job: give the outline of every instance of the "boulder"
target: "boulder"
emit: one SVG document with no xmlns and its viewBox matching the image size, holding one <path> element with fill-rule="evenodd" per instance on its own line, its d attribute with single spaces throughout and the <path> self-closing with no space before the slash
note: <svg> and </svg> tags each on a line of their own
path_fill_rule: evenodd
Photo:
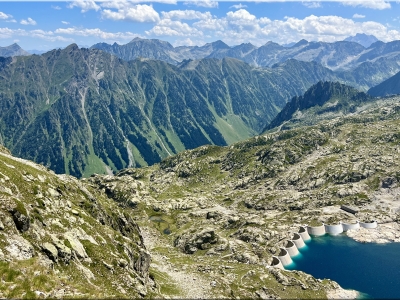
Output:
<svg viewBox="0 0 400 300">
<path fill-rule="evenodd" d="M 11 211 L 13 212 L 12 213 L 13 219 L 16 226 L 19 231 L 22 232 L 28 231 L 28 230 L 30 226 L 30 221 L 29 216 L 26 215 L 20 212 L 19 210 L 15 209 Z"/>
<path fill-rule="evenodd" d="M 216 234 L 214 229 L 210 228 L 207 228 L 196 234 L 192 235 L 189 233 L 184 234 L 178 237 L 175 241 L 175 246 L 181 248 L 185 253 L 192 254 L 200 249 L 203 250 L 210 249 L 213 245 L 217 243 L 219 239 L 217 234 Z"/>
<path fill-rule="evenodd" d="M 11 257 L 12 257 L 18 260 L 24 260 L 32 258 L 35 254 L 35 252 L 33 246 L 26 240 L 22 237 L 18 235 L 12 235 L 8 240 L 9 245 L 5 248 L 9 253 Z"/>
<path fill-rule="evenodd" d="M 54 244 L 57 249 L 58 254 L 58 258 L 65 263 L 68 264 L 71 259 L 72 255 L 72 253 L 71 249 L 59 241 L 55 241 Z"/>
<path fill-rule="evenodd" d="M 72 249 L 75 253 L 76 255 L 79 259 L 83 259 L 88 258 L 88 256 L 84 247 L 78 239 L 69 232 L 68 232 L 64 234 L 65 239 L 67 239 L 70 244 Z"/>
<path fill-rule="evenodd" d="M 54 262 L 57 262 L 58 260 L 58 252 L 57 248 L 54 245 L 47 242 L 43 244 L 42 247 L 43 252 Z"/>
</svg>

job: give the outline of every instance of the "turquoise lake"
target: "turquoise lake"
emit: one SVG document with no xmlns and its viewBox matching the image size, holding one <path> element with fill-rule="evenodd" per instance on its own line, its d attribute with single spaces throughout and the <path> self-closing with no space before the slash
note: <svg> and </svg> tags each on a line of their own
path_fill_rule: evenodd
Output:
<svg viewBox="0 0 400 300">
<path fill-rule="evenodd" d="M 316 278 L 322 279 L 328 278 L 337 282 L 345 289 L 353 289 L 360 292 L 360 298 L 375 299 L 400 299 L 400 243 L 389 243 L 385 244 L 367 243 L 361 243 L 357 242 L 343 234 L 336 236 L 325 235 L 320 237 L 314 237 L 307 242 L 306 246 L 299 250 L 300 254 L 293 258 L 293 263 L 285 269 L 294 270 L 300 270 L 312 275 Z"/>
</svg>

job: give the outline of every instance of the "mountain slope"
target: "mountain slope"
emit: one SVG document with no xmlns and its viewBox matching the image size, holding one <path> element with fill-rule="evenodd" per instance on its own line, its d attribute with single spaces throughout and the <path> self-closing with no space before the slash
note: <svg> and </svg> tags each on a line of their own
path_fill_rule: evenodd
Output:
<svg viewBox="0 0 400 300">
<path fill-rule="evenodd" d="M 138 226 L 130 214 L 132 210 L 127 204 L 111 201 L 105 194 L 70 176 L 64 175 L 56 175 L 42 166 L 10 155 L 6 149 L 0 146 L 0 228 L 0 271 L 2 278 L 0 298 L 56 298 L 75 297 L 86 298 L 123 297 L 138 298 L 146 295 L 158 297 L 159 293 L 149 277 L 150 256 L 143 242 L 143 237 Z M 137 193 L 131 188 L 132 195 Z"/>
<path fill-rule="evenodd" d="M 290 121 L 289 124 L 284 125 L 285 129 L 292 128 L 296 126 L 313 125 L 320 121 L 329 119 L 355 112 L 360 105 L 372 100 L 372 98 L 363 92 L 360 92 L 353 88 L 339 83 L 325 82 L 319 82 L 306 91 L 304 95 L 299 97 L 295 97 L 289 102 L 284 107 L 265 129 L 266 130 L 272 129 Z"/>
<path fill-rule="evenodd" d="M 385 96 L 389 95 L 400 94 L 400 72 L 393 76 L 374 87 L 368 90 L 368 94 L 372 95 L 373 96 Z"/>
<path fill-rule="evenodd" d="M 255 68 L 235 59 L 187 61 L 178 67 L 159 61 L 142 59 L 126 62 L 100 50 L 79 49 L 75 44 L 61 50 L 54 50 L 40 56 L 19 57 L 14 61 L 10 58 L 0 58 L 0 139 L 14 154 L 43 164 L 58 173 L 68 173 L 78 177 L 119 170 L 125 167 L 151 165 L 172 154 L 206 144 L 226 145 L 249 137 L 260 132 L 293 95 L 298 95 L 320 80 L 336 80 L 335 75 L 331 71 L 316 64 L 291 61 L 271 69 Z"/>
<path fill-rule="evenodd" d="M 22 56 L 27 56 L 31 55 L 30 53 L 22 49 L 18 44 L 15 43 L 11 45 L 4 47 L 0 47 L 0 57 L 5 57 Z"/>
</svg>

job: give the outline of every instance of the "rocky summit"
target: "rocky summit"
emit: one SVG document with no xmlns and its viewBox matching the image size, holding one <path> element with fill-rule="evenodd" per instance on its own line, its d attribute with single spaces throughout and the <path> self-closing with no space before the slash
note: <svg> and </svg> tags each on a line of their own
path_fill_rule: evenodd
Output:
<svg viewBox="0 0 400 300">
<path fill-rule="evenodd" d="M 347 107 L 357 100 L 358 108 L 348 114 L 341 114 L 283 130 L 281 126 L 249 139 L 226 146 L 207 145 L 169 157 L 152 166 L 124 169 L 114 175 L 95 175 L 80 180 L 68 175 L 58 175 L 42 166 L 13 156 L 3 147 L 0 153 L 0 238 L 1 298 L 59 297 L 126 298 L 259 298 L 264 299 L 311 298 L 356 298 L 357 292 L 344 290 L 335 282 L 328 279 L 320 280 L 302 272 L 281 270 L 271 266 L 272 258 L 301 225 L 335 224 L 339 222 L 376 221 L 381 227 L 369 237 L 366 230 L 348 235 L 363 242 L 398 240 L 400 165 L 400 97 L 372 98 L 365 96 L 368 101 L 361 101 L 356 91 L 337 84 L 321 83 L 304 94 L 301 103 L 311 103 L 305 97 L 319 91 L 325 95 L 342 95 L 337 101 Z M 319 113 L 314 106 L 309 105 L 298 111 L 311 118 Z M 357 209 L 355 215 L 340 209 L 343 204 Z"/>
</svg>

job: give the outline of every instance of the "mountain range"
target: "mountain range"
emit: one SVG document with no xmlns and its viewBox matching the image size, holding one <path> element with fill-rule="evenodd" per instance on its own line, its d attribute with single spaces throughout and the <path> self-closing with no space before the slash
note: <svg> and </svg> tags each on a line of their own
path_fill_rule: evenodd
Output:
<svg viewBox="0 0 400 300">
<path fill-rule="evenodd" d="M 271 69 L 254 68 L 236 59 L 207 59 L 196 61 L 186 61 L 177 67 L 161 61 L 142 59 L 126 62 L 100 50 L 80 49 L 74 44 L 62 50 L 54 50 L 40 56 L 32 56 L 0 59 L 0 141 L 16 155 L 41 163 L 58 173 L 68 173 L 79 177 L 97 173 L 116 171 L 129 166 L 145 166 L 159 161 L 166 156 L 206 144 L 226 145 L 254 135 L 261 131 L 293 95 L 299 94 L 319 80 L 332 80 L 336 78 L 332 72 L 316 64 L 292 61 Z"/>
<path fill-rule="evenodd" d="M 400 71 L 400 65 L 396 63 L 398 42 L 387 43 L 377 42 L 370 47 L 361 64 L 351 70 L 335 71 L 325 67 L 316 61 L 303 61 L 290 58 L 271 67 L 257 67 L 232 57 L 176 60 L 174 64 L 160 60 L 160 56 L 168 58 L 168 51 L 176 51 L 167 42 L 136 39 L 121 54 L 133 54 L 127 62 L 103 50 L 81 48 L 73 44 L 64 49 L 53 50 L 41 55 L 19 56 L 12 58 L 0 58 L 0 142 L 10 149 L 14 155 L 30 159 L 42 164 L 59 173 L 71 174 L 77 177 L 88 176 L 94 173 L 111 173 L 127 167 L 140 167 L 154 164 L 171 155 L 206 144 L 229 145 L 262 132 L 292 98 L 299 96 L 319 81 L 335 81 L 366 91 L 386 80 Z M 192 54 L 226 52 L 233 50 L 220 41 L 201 47 L 180 47 L 181 52 L 190 50 Z M 257 49 L 249 44 L 238 46 L 242 53 L 262 52 L 267 49 L 282 49 L 276 44 L 270 43 Z M 324 43 L 330 47 L 342 46 L 346 50 L 352 42 Z M 292 49 L 311 46 L 307 41 L 299 41 Z M 132 59 L 143 50 L 150 58 L 144 57 Z M 161 46 L 165 51 L 159 52 Z"/>
<path fill-rule="evenodd" d="M 233 57 L 244 61 L 254 66 L 267 67 L 271 67 L 275 64 L 284 62 L 290 59 L 309 62 L 317 62 L 325 67 L 335 71 L 343 71 L 352 70 L 366 63 L 374 62 L 379 60 L 389 64 L 398 64 L 400 53 L 400 41 L 396 41 L 385 43 L 380 41 L 376 41 L 366 48 L 357 42 L 351 41 L 341 41 L 332 43 L 320 42 L 310 42 L 302 40 L 289 47 L 282 46 L 273 42 L 269 42 L 260 47 L 247 43 L 231 47 L 220 41 L 213 42 L 200 47 L 196 46 L 186 46 L 174 47 L 166 41 L 135 38 L 130 42 L 123 45 L 119 45 L 115 43 L 111 45 L 104 43 L 95 44 L 91 48 L 99 49 L 115 55 L 125 60 L 131 60 L 139 57 L 163 60 L 172 64 L 178 64 L 184 60 L 191 59 Z M 357 36 L 350 40 L 359 40 L 365 36 Z M 371 36 L 366 38 L 373 40 Z"/>
</svg>

